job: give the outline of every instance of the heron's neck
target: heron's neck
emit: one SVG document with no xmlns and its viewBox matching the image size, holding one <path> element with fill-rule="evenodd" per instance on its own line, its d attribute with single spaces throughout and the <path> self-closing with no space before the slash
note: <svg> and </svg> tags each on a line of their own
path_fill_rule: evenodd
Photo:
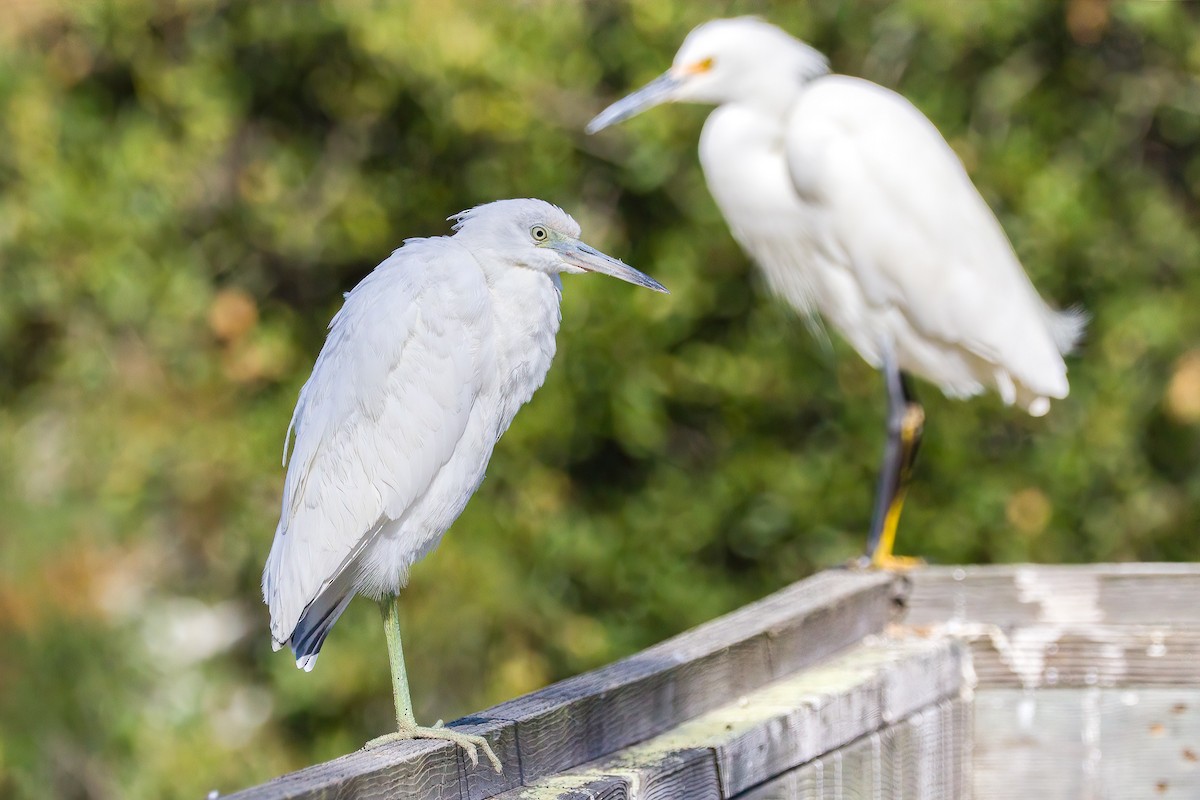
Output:
<svg viewBox="0 0 1200 800">
<path fill-rule="evenodd" d="M 510 268 L 489 276 L 493 304 L 496 356 L 496 384 L 501 404 L 496 433 L 497 439 L 507 428 L 517 411 L 543 383 L 556 351 L 556 336 L 560 322 L 561 284 L 557 277 L 534 270 Z"/>
</svg>

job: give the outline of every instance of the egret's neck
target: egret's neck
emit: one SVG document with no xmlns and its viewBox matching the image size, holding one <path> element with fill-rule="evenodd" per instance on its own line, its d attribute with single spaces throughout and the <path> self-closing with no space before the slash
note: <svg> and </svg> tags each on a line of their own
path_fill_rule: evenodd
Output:
<svg viewBox="0 0 1200 800">
<path fill-rule="evenodd" d="M 761 53 L 753 68 L 746 71 L 738 89 L 729 99 L 733 102 L 743 103 L 762 113 L 782 120 L 787 116 L 802 94 L 816 81 L 830 74 L 828 61 L 824 55 L 810 46 L 797 40 L 790 40 L 785 47 L 769 48 Z"/>
<path fill-rule="evenodd" d="M 709 115 L 704 124 L 699 143 L 700 158 L 711 187 L 713 172 L 730 172 L 729 180 L 738 186 L 746 180 L 744 170 L 751 168 L 767 169 L 767 165 L 756 163 L 762 159 L 771 161 L 770 167 L 786 173 L 786 165 L 782 163 L 783 143 L 788 112 L 779 112 L 777 106 L 760 102 L 733 102 L 720 105 Z"/>
<path fill-rule="evenodd" d="M 725 105 L 735 104 L 744 106 L 766 118 L 778 120 L 781 124 L 810 82 L 807 77 L 800 77 L 787 74 L 773 74 L 768 78 L 756 81 L 752 90 Z"/>
</svg>

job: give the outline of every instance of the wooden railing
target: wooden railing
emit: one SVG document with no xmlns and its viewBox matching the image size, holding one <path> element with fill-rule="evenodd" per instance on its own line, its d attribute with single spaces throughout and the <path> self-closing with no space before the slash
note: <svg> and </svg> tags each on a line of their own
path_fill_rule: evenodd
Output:
<svg viewBox="0 0 1200 800">
<path fill-rule="evenodd" d="M 483 764 L 473 769 L 457 748 L 442 742 L 406 742 L 348 755 L 230 796 L 242 800 L 297 798 L 605 798 L 658 798 L 780 800 L 795 798 L 1134 797 L 1200 797 L 1200 614 L 1200 568 L 1190 565 L 1099 565 L 1075 567 L 924 568 L 903 577 L 833 569 L 625 659 L 452 723 L 452 727 L 488 737 L 505 768 L 500 776 Z"/>
</svg>

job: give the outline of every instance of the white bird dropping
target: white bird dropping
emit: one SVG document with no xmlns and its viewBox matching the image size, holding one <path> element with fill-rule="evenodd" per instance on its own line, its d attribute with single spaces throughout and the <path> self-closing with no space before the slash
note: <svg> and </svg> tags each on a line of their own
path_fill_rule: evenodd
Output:
<svg viewBox="0 0 1200 800">
<path fill-rule="evenodd" d="M 407 581 L 410 567 L 435 548 L 481 482 L 495 443 L 542 382 L 553 358 L 560 317 L 561 273 L 597 272 L 662 292 L 667 291 L 650 277 L 579 242 L 580 226 L 563 210 L 537 199 L 495 201 L 456 215 L 453 236 L 408 240 L 348 293 L 299 398 L 285 440 L 286 475 L 281 514 L 262 580 L 276 650 L 288 644 L 300 669 L 311 670 L 329 630 L 357 593 L 381 602 L 388 641 L 399 731 L 367 746 L 395 739 L 436 738 L 457 742 L 475 763 L 480 746 L 498 772 L 501 764 L 483 738 L 415 724 L 406 680 L 395 600 Z M 287 441 L 295 431 L 294 447 L 288 462 Z"/>
<path fill-rule="evenodd" d="M 591 134 L 663 102 L 687 101 L 717 105 L 704 124 L 699 150 L 707 185 L 737 240 L 759 265 L 771 287 L 803 315 L 819 314 L 841 333 L 869 364 L 884 371 L 889 395 L 888 438 L 866 553 L 876 566 L 898 566 L 892 546 L 908 476 L 920 439 L 924 413 L 907 386 L 906 372 L 928 379 L 950 397 L 968 397 L 994 388 L 1006 404 L 1016 404 L 1037 417 L 1048 412 L 1050 400 L 1068 396 L 1064 358 L 1083 332 L 1083 314 L 1050 310 L 1028 280 L 998 222 L 935 127 L 904 97 L 866 80 L 830 74 L 826 57 L 778 28 L 753 17 L 706 22 L 689 33 L 667 73 L 601 112 L 586 128 Z"/>
</svg>

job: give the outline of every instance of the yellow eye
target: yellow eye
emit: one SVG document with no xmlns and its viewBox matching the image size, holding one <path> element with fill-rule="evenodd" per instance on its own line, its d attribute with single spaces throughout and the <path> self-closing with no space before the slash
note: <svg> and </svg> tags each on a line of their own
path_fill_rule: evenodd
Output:
<svg viewBox="0 0 1200 800">
<path fill-rule="evenodd" d="M 696 72 L 707 72 L 713 67 L 714 61 L 713 57 L 707 57 L 696 64 Z"/>
<path fill-rule="evenodd" d="M 545 242 L 548 238 L 548 231 L 544 226 L 536 225 L 530 229 L 530 234 L 535 242 Z"/>
</svg>

